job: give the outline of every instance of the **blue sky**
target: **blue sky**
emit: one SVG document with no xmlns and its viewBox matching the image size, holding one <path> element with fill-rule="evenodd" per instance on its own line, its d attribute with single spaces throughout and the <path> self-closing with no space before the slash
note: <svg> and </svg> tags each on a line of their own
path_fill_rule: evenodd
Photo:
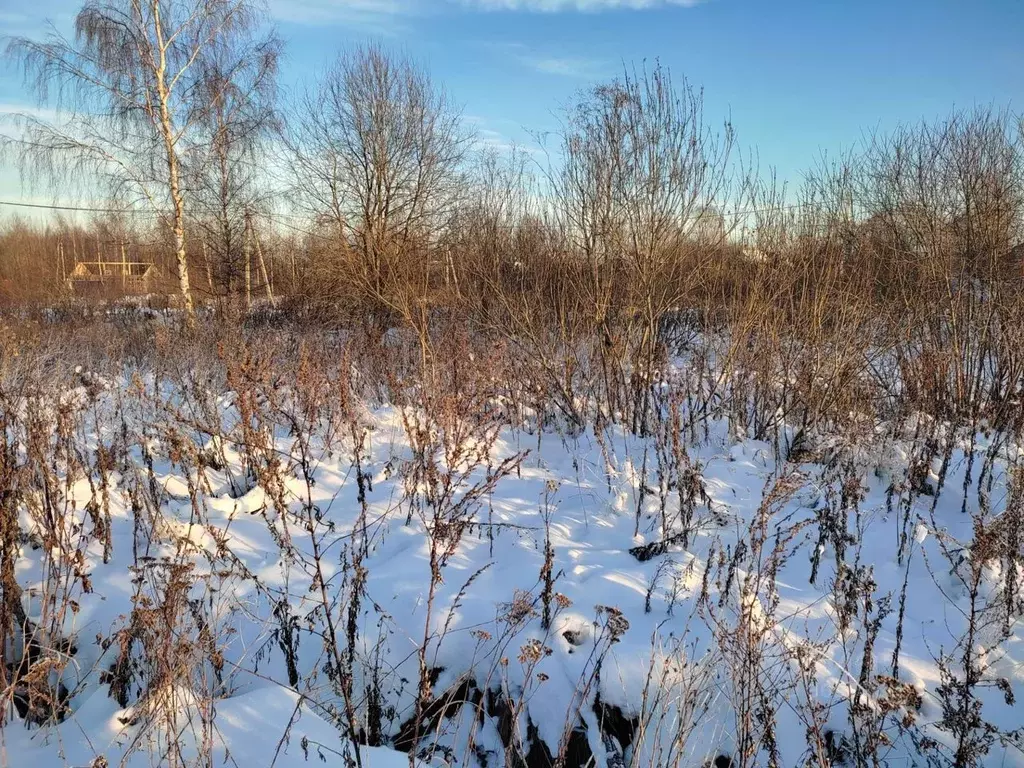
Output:
<svg viewBox="0 0 1024 768">
<path fill-rule="evenodd" d="M 625 63 L 659 60 L 705 90 L 706 116 L 717 121 L 731 116 L 741 147 L 756 148 L 762 169 L 774 165 L 782 178 L 796 182 L 823 152 L 834 153 L 855 144 L 864 133 L 906 122 L 945 116 L 952 108 L 991 104 L 1024 112 L 1024 2 L 1018 0 L 645 0 L 270 0 L 270 12 L 287 46 L 282 78 L 288 88 L 321 69 L 345 45 L 372 39 L 403 50 L 425 63 L 438 81 L 443 82 L 489 143 L 530 142 L 531 133 L 554 129 L 558 111 L 581 87 L 616 75 Z M 45 17 L 66 28 L 78 5 L 74 0 L 0 0 L 0 31 L 16 34 L 38 32 Z M 0 75 L 0 112 L 32 101 L 11 70 Z M 9 177 L 0 187 L 8 195 Z"/>
</svg>

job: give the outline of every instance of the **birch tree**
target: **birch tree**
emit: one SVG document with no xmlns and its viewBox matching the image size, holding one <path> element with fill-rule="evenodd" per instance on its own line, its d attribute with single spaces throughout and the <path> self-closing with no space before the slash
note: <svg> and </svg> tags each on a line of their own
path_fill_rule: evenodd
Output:
<svg viewBox="0 0 1024 768">
<path fill-rule="evenodd" d="M 204 153 L 196 153 L 191 175 L 196 191 L 193 204 L 208 247 L 208 257 L 215 260 L 219 280 L 229 293 L 236 289 L 239 276 L 245 269 L 242 254 L 247 215 L 259 208 L 266 198 L 267 141 L 275 125 L 276 76 L 281 47 L 279 39 L 272 33 L 265 36 L 225 40 L 212 47 L 203 58 L 201 88 L 206 109 L 202 123 Z"/>
<path fill-rule="evenodd" d="M 197 150 L 203 132 L 200 128 L 212 102 L 201 62 L 205 54 L 233 39 L 248 36 L 260 25 L 256 6 L 246 0 L 114 0 L 86 2 L 75 18 L 73 35 L 68 38 L 54 29 L 42 40 L 15 38 L 8 41 L 6 54 L 21 64 L 26 80 L 42 105 L 55 107 L 62 119 L 48 122 L 37 114 L 19 115 L 17 134 L 4 140 L 6 149 L 17 154 L 25 178 L 64 189 L 71 183 L 92 194 L 103 193 L 130 209 L 146 210 L 160 218 L 172 235 L 177 279 L 188 326 L 194 326 L 195 314 L 190 278 L 187 230 L 188 188 L 184 178 L 189 156 Z"/>
</svg>

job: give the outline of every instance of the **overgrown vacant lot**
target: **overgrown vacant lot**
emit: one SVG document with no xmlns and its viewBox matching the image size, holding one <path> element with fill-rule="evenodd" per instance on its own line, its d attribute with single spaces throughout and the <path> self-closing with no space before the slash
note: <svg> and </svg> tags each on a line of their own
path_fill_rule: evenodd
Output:
<svg viewBox="0 0 1024 768">
<path fill-rule="evenodd" d="M 0 374 L 0 461 L 5 717 L 2 749 L 20 765 L 201 765 L 406 764 L 408 752 L 427 765 L 526 766 L 1021 764 L 1021 711 L 1014 700 L 1024 682 L 1022 503 L 1018 405 L 971 419 L 941 418 L 913 406 L 881 411 L 866 379 L 839 419 L 796 418 L 804 391 L 797 379 L 754 377 L 729 367 L 734 339 L 678 321 L 675 344 L 650 381 L 616 396 L 595 361 L 580 359 L 577 373 L 555 388 L 533 355 L 440 322 L 426 358 L 415 335 L 224 327 L 213 320 L 197 335 L 181 336 L 161 318 L 8 324 Z"/>
<path fill-rule="evenodd" d="M 3 223 L 0 248 L 0 765 L 63 768 L 219 767 L 472 768 L 1024 768 L 1024 302 L 1024 118 L 985 108 L 873 135 L 786 185 L 739 143 L 731 121 L 705 118 L 702 89 L 652 60 L 577 93 L 535 147 L 516 149 L 486 133 L 415 60 L 375 44 L 352 49 L 278 98 L 277 67 L 284 46 L 254 0 L 89 0 L 74 20 L 75 35 L 11 39 L 4 48 L 42 108 L 16 115 L 0 135 L 0 159 L 59 200 L 0 200 L 0 206 L 53 217 Z M 695 2 L 443 2 L 454 15 L 474 5 L 633 9 Z M 809 76 L 831 88 L 861 68 L 844 50 L 841 77 Z M 419 8 L 427 2 L 359 2 L 338 8 Z M 823 34 L 800 31 L 802 42 L 832 47 L 834 24 Z M 992 70 L 1013 58 L 992 42 Z"/>
</svg>

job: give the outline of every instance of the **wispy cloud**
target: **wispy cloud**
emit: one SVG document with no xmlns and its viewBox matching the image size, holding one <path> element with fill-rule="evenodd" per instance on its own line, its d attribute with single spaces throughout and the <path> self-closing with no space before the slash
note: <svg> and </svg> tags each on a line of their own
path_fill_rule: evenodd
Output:
<svg viewBox="0 0 1024 768">
<path fill-rule="evenodd" d="M 694 6 L 704 0 L 270 0 L 270 10 L 278 20 L 301 24 L 336 24 L 370 29 L 377 32 L 389 33 L 402 29 L 402 18 L 461 8 L 485 12 L 497 11 L 552 12 L 574 11 L 579 12 L 596 12 L 618 10 L 642 10 L 673 6 Z"/>
<path fill-rule="evenodd" d="M 481 150 L 491 150 L 504 153 L 512 151 L 515 146 L 513 142 L 501 133 L 492 129 L 486 128 L 476 128 L 476 135 L 475 148 Z"/>
<path fill-rule="evenodd" d="M 494 119 L 476 115 L 463 115 L 463 120 L 471 129 L 474 135 L 474 148 L 480 151 L 491 152 L 507 155 L 513 152 L 528 155 L 535 155 L 539 153 L 539 149 L 529 139 L 524 137 L 526 142 L 510 138 L 508 134 L 498 129 L 499 125 L 511 128 L 518 127 L 512 121 L 501 119 Z M 522 134 L 525 130 L 519 127 L 515 132 Z"/>
<path fill-rule="evenodd" d="M 13 102 L 0 102 L 0 146 L 7 145 L 11 152 L 0 151 L 0 177 L 5 169 L 9 172 L 9 179 L 18 178 L 18 183 L 25 187 L 21 174 L 20 161 L 21 149 L 28 148 L 21 143 L 31 138 L 31 130 L 36 126 L 48 125 L 60 133 L 74 133 L 74 117 L 68 113 L 55 109 Z M 13 192 L 11 183 L 0 180 L 0 196 L 10 199 Z M 23 190 L 15 195 L 14 200 L 21 196 Z"/>
<path fill-rule="evenodd" d="M 19 12 L 12 12 L 2 11 L 0 14 L 0 23 L 6 28 L 18 27 L 27 25 L 31 20 L 27 14 Z"/>
<path fill-rule="evenodd" d="M 601 62 L 592 59 L 569 57 L 553 57 L 537 56 L 535 57 L 522 57 L 522 61 L 536 70 L 543 73 L 562 76 L 586 79 L 596 77 L 602 70 Z"/>
<path fill-rule="evenodd" d="M 552 55 L 532 49 L 521 42 L 500 45 L 511 56 L 522 65 L 541 73 L 565 77 L 585 79 L 592 79 L 599 78 L 606 69 L 606 63 L 597 59 L 586 57 Z"/>
<path fill-rule="evenodd" d="M 493 10 L 547 12 L 574 11 L 583 12 L 594 12 L 618 10 L 645 10 L 673 6 L 689 7 L 700 4 L 701 0 L 460 0 L 464 6 L 485 10 Z"/>
<path fill-rule="evenodd" d="M 405 29 L 405 20 L 423 10 L 424 3 L 418 3 L 413 0 L 271 0 L 269 8 L 272 15 L 279 21 L 307 25 L 328 24 L 355 27 L 378 34 L 392 35 Z"/>
<path fill-rule="evenodd" d="M 22 117 L 53 123 L 59 123 L 69 119 L 67 114 L 56 109 L 15 102 L 0 102 L 0 124 L 15 122 Z"/>
<path fill-rule="evenodd" d="M 484 117 L 473 115 L 464 115 L 463 119 L 470 127 L 475 135 L 474 145 L 477 150 L 490 150 L 505 153 L 512 151 L 515 145 L 509 138 L 499 131 L 489 126 L 489 121 Z"/>
</svg>

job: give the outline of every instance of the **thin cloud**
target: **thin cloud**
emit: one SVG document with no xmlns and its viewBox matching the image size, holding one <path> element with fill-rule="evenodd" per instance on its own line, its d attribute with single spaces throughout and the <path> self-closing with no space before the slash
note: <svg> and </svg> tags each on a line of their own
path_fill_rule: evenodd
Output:
<svg viewBox="0 0 1024 768">
<path fill-rule="evenodd" d="M 304 25 L 328 24 L 355 27 L 378 34 L 394 34 L 404 29 L 404 20 L 422 10 L 422 6 L 410 0 L 270 0 L 269 11 L 278 21 Z"/>
<path fill-rule="evenodd" d="M 481 151 L 486 151 L 497 152 L 501 154 L 509 154 L 515 150 L 517 145 L 501 133 L 490 129 L 478 129 L 476 140 L 473 145 L 476 150 Z"/>
<path fill-rule="evenodd" d="M 621 10 L 646 10 L 668 7 L 689 7 L 699 4 L 704 0 L 270 0 L 270 9 L 273 16 L 281 21 L 299 24 L 336 24 L 370 29 L 374 31 L 388 33 L 402 30 L 402 18 L 458 8 L 485 12 L 502 11 L 543 12 L 549 13 L 570 11 L 581 12 L 595 12 Z"/>
<path fill-rule="evenodd" d="M 506 136 L 488 125 L 489 121 L 484 117 L 473 115 L 463 115 L 463 120 L 472 130 L 474 134 L 474 147 L 479 150 L 492 150 L 504 153 L 510 152 L 514 146 L 513 142 Z"/>
<path fill-rule="evenodd" d="M 492 11 L 560 12 L 564 11 L 595 12 L 621 10 L 647 10 L 672 6 L 681 7 L 690 7 L 700 4 L 701 0 L 462 0 L 462 5 L 482 10 Z"/>
<path fill-rule="evenodd" d="M 601 70 L 600 62 L 589 59 L 566 57 L 535 57 L 524 59 L 524 62 L 539 72 L 560 76 L 587 79 L 597 76 Z"/>
<path fill-rule="evenodd" d="M 594 79 L 600 77 L 606 68 L 605 63 L 599 60 L 585 57 L 565 56 L 555 56 L 533 50 L 521 43 L 515 43 L 502 46 L 511 56 L 521 64 L 540 73 L 564 77 L 584 79 Z"/>
<path fill-rule="evenodd" d="M 476 150 L 486 152 L 496 152 L 503 155 L 508 155 L 514 152 L 527 155 L 536 155 L 540 152 L 536 146 L 513 139 L 495 127 L 495 123 L 510 126 L 514 125 L 513 121 L 502 119 L 495 120 L 476 115 L 463 115 L 463 120 L 472 131 L 474 135 L 473 145 Z"/>
<path fill-rule="evenodd" d="M 16 12 L 5 12 L 0 12 L 0 25 L 2 25 L 7 29 L 18 27 L 27 26 L 31 20 L 27 14 Z"/>
<path fill-rule="evenodd" d="M 66 114 L 52 108 L 41 107 L 29 104 L 0 102 L 0 118 L 12 118 L 22 116 L 33 118 L 50 122 L 58 122 L 66 118 Z"/>
</svg>

